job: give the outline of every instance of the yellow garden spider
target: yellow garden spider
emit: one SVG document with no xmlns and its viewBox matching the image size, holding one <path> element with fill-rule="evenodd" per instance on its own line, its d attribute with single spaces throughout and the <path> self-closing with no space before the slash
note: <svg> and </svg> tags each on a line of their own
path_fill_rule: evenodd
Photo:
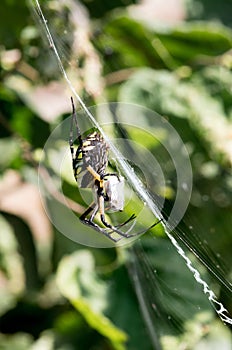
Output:
<svg viewBox="0 0 232 350">
<path fill-rule="evenodd" d="M 81 222 L 91 227 L 97 231 L 103 234 L 113 241 L 116 242 L 124 238 L 130 238 L 142 234 L 160 222 L 160 220 L 152 225 L 147 229 L 134 234 L 128 234 L 132 227 L 126 232 L 123 232 L 119 229 L 137 217 L 133 214 L 126 221 L 121 224 L 114 226 L 107 222 L 105 218 L 105 211 L 109 210 L 114 211 L 122 211 L 124 206 L 124 178 L 116 173 L 106 173 L 106 170 L 108 162 L 108 146 L 101 134 L 95 131 L 90 134 L 83 140 L 81 134 L 77 121 L 77 116 L 73 100 L 71 96 L 72 108 L 72 115 L 69 142 L 72 159 L 72 165 L 75 179 L 79 185 L 80 188 L 92 188 L 94 200 L 91 204 L 80 217 Z M 74 123 L 76 128 L 77 138 L 79 144 L 76 150 L 74 148 L 74 141 L 73 137 Z M 99 211 L 100 217 L 103 227 L 99 226 L 94 220 L 95 216 Z M 111 236 L 114 232 L 118 234 L 118 238 Z"/>
</svg>

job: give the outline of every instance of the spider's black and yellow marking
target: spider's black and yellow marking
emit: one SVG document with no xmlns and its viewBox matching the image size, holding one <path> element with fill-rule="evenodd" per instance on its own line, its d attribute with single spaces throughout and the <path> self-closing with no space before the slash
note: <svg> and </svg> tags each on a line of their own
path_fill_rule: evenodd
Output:
<svg viewBox="0 0 232 350">
<path fill-rule="evenodd" d="M 95 178 L 89 169 L 93 169 L 93 171 L 101 177 L 105 174 L 105 168 L 106 170 L 108 160 L 107 151 L 108 148 L 106 143 L 100 134 L 96 132 L 94 132 L 86 137 L 78 147 L 75 156 L 73 152 L 73 163 L 74 175 L 76 180 L 81 188 L 92 187 L 94 182 Z"/>
</svg>

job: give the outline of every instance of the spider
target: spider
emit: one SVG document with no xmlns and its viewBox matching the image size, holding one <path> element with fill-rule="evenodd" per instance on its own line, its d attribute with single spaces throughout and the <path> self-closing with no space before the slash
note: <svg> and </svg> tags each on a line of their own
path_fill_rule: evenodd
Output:
<svg viewBox="0 0 232 350">
<path fill-rule="evenodd" d="M 114 226 L 107 222 L 105 216 L 105 210 L 118 211 L 123 211 L 124 203 L 124 194 L 123 190 L 124 186 L 124 177 L 123 177 L 116 173 L 107 173 L 106 170 L 108 162 L 108 145 L 100 133 L 95 131 L 90 134 L 83 140 L 81 134 L 78 124 L 76 111 L 72 97 L 71 96 L 72 110 L 72 115 L 69 142 L 71 154 L 74 177 L 80 188 L 91 188 L 93 192 L 94 200 L 79 218 L 81 222 L 91 227 L 106 236 L 112 241 L 117 242 L 123 238 L 130 238 L 141 234 L 158 224 L 160 220 L 149 227 L 147 229 L 134 234 L 128 234 L 132 227 L 125 233 L 119 229 L 137 217 L 133 214 L 124 222 L 116 226 Z M 79 143 L 78 147 L 75 152 L 73 136 L 74 124 L 75 123 L 77 135 L 77 139 Z M 99 211 L 101 223 L 104 227 L 100 226 L 93 220 Z M 112 236 L 113 232 L 118 234 L 118 239 Z"/>
</svg>

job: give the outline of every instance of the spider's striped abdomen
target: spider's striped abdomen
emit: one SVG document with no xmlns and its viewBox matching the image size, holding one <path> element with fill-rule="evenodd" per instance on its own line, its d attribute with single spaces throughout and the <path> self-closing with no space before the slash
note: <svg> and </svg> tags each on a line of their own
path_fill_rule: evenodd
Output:
<svg viewBox="0 0 232 350">
<path fill-rule="evenodd" d="M 95 132 L 87 136 L 87 138 L 83 140 L 82 145 L 77 148 L 74 164 L 74 173 L 75 177 L 78 182 L 80 187 L 83 188 L 92 187 L 94 183 L 94 179 L 90 172 L 87 169 L 88 166 L 91 166 L 100 176 L 104 175 L 105 171 L 108 161 L 108 146 L 101 134 Z"/>
</svg>

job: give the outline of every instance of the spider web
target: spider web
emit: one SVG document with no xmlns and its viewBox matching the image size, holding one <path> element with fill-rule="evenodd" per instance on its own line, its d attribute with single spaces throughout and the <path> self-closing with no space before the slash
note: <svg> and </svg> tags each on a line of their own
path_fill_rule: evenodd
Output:
<svg viewBox="0 0 232 350">
<path fill-rule="evenodd" d="M 226 270 L 229 266 L 224 267 L 224 262 L 222 258 L 216 254 L 210 246 L 209 242 L 200 238 L 205 235 L 199 223 L 194 223 L 194 218 L 186 216 L 182 222 L 177 224 L 173 220 L 169 220 L 167 214 L 170 210 L 168 202 L 166 207 L 162 212 L 158 200 L 148 192 L 129 164 L 124 158 L 102 127 L 97 121 L 78 93 L 65 68 L 66 58 L 62 56 L 58 50 L 59 44 L 54 43 L 54 37 L 51 33 L 47 20 L 44 16 L 40 6 L 39 1 L 35 0 L 30 3 L 40 21 L 44 34 L 53 53 L 61 73 L 67 84 L 72 94 L 76 98 L 86 117 L 95 128 L 98 129 L 110 146 L 111 151 L 121 170 L 126 177 L 134 191 L 136 191 L 141 199 L 158 220 L 162 218 L 165 232 L 175 250 L 180 256 L 202 291 L 206 296 L 218 315 L 225 324 L 232 324 L 232 320 L 223 304 L 217 299 L 216 295 L 205 278 L 200 271 L 199 261 L 213 276 L 218 284 L 221 285 L 225 293 L 231 293 L 232 289 L 230 284 L 226 277 Z M 156 272 L 151 272 L 153 264 L 152 260 L 144 247 L 138 246 L 142 243 L 138 243 L 137 247 L 131 249 L 133 260 L 132 264 L 128 267 L 135 287 L 144 317 L 153 340 L 153 344 L 158 349 L 157 341 L 154 329 L 153 318 L 155 309 L 147 300 L 153 299 L 146 290 L 150 287 L 154 291 L 154 285 L 159 284 L 163 281 L 161 277 L 157 283 L 157 277 Z M 145 276 L 149 270 L 149 279 Z M 173 284 L 170 288 L 175 288 Z M 198 304 L 194 306 L 198 309 Z"/>
</svg>

